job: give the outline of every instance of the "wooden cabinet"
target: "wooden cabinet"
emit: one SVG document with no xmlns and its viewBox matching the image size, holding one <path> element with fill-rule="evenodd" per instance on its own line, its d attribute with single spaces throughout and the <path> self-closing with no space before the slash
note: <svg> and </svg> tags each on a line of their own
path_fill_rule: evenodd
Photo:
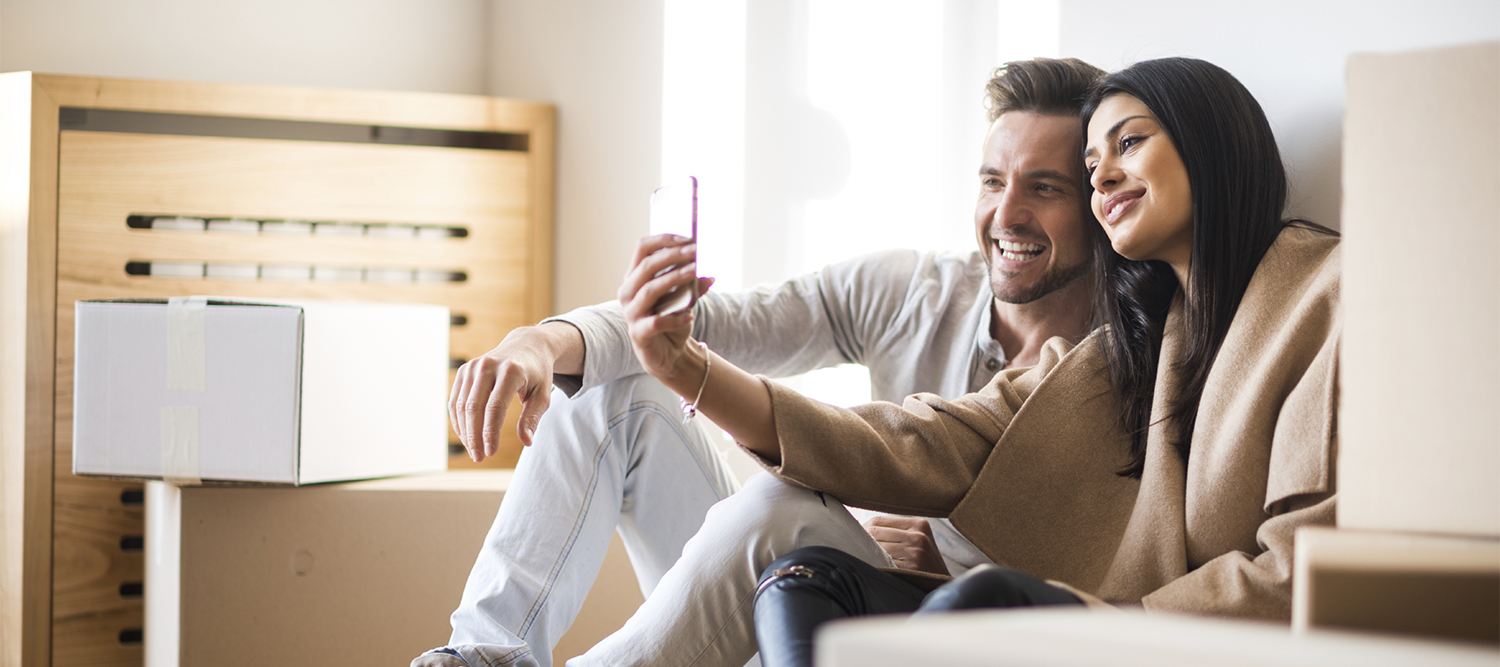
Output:
<svg viewBox="0 0 1500 667">
<path fill-rule="evenodd" d="M 173 83 L 11 73 L 0 78 L 0 513 L 0 665 L 140 665 L 142 658 L 142 576 L 145 557 L 141 484 L 71 475 L 73 302 L 82 299 L 207 295 L 437 303 L 454 313 L 450 347 L 455 365 L 492 347 L 507 331 L 551 314 L 553 109 L 551 105 L 485 97 Z M 507 428 L 508 446 L 489 465 L 511 466 L 521 447 Z"/>
</svg>

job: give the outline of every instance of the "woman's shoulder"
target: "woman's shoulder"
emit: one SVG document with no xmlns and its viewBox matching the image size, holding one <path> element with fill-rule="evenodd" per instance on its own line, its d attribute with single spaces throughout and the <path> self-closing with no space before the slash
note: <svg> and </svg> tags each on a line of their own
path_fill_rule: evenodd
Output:
<svg viewBox="0 0 1500 667">
<path fill-rule="evenodd" d="M 1263 257 L 1245 293 L 1244 304 L 1257 304 L 1261 306 L 1284 307 L 1288 302 L 1315 299 L 1338 304 L 1341 274 L 1340 257 L 1340 237 L 1337 232 L 1325 228 L 1294 223 L 1284 229 Z"/>
<path fill-rule="evenodd" d="M 1294 220 L 1283 229 L 1262 261 L 1264 267 L 1269 261 L 1273 269 L 1308 274 L 1331 274 L 1335 276 L 1340 272 L 1339 258 L 1341 237 L 1338 232 L 1324 227 Z"/>
</svg>

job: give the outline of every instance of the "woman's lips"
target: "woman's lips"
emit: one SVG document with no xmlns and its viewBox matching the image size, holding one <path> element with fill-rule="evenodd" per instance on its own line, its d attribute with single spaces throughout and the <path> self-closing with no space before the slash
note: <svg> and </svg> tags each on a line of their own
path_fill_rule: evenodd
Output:
<svg viewBox="0 0 1500 667">
<path fill-rule="evenodd" d="M 1105 199 L 1102 208 L 1105 215 L 1106 224 L 1113 226 L 1137 203 L 1144 194 L 1144 190 L 1117 193 Z"/>
</svg>

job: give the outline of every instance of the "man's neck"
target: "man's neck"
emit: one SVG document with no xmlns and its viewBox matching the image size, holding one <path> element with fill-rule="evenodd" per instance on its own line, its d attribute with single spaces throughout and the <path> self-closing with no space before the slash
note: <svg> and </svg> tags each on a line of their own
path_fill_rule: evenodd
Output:
<svg viewBox="0 0 1500 667">
<path fill-rule="evenodd" d="M 1037 300 L 1024 304 L 1008 303 L 995 299 L 992 306 L 991 335 L 1004 351 L 1009 361 L 1007 367 L 1014 368 L 1034 366 L 1039 362 L 1041 348 L 1048 339 L 1059 336 L 1076 344 L 1088 335 L 1091 321 L 1092 280 L 1086 276 Z"/>
</svg>

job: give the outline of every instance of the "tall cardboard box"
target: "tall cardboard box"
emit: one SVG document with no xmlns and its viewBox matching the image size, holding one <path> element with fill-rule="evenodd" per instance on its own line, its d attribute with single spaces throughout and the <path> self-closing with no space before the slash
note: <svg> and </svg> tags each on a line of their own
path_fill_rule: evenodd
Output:
<svg viewBox="0 0 1500 667">
<path fill-rule="evenodd" d="M 1500 42 L 1410 52 L 1355 54 L 1348 61 L 1343 164 L 1343 337 L 1341 346 L 1337 530 L 1307 527 L 1298 532 L 1292 623 L 1300 629 L 1327 627 L 1412 634 L 1500 644 L 1500 351 L 1500 125 Z"/>
<path fill-rule="evenodd" d="M 1338 523 L 1342 527 L 1500 538 L 1500 336 L 1500 156 L 1500 42 L 1408 53 L 1356 54 L 1349 59 L 1344 135 L 1343 276 L 1344 335 L 1342 339 Z"/>
<path fill-rule="evenodd" d="M 450 635 L 449 616 L 458 605 L 465 582 L 509 484 L 510 470 L 483 470 L 300 487 L 183 487 L 157 482 L 148 483 L 145 664 L 151 667 L 214 665 L 220 667 L 351 665 L 405 665 L 422 651 L 444 644 Z M 618 537 L 611 545 L 600 574 L 572 628 L 561 639 L 553 656 L 559 665 L 620 627 L 641 601 L 641 594 Z"/>
<path fill-rule="evenodd" d="M 76 474 L 167 479 L 195 483 L 200 480 L 300 484 L 436 472 L 447 469 L 447 433 L 444 397 L 448 381 L 448 308 L 436 305 L 306 301 L 256 302 L 189 297 L 166 300 L 81 301 L 76 304 L 74 470 Z"/>
</svg>

